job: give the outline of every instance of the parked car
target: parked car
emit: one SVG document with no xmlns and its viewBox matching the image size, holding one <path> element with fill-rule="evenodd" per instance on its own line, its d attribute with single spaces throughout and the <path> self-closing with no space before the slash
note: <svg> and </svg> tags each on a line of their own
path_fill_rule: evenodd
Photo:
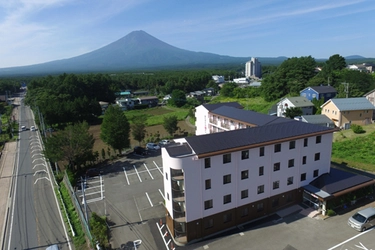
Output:
<svg viewBox="0 0 375 250">
<path fill-rule="evenodd" d="M 154 150 L 159 150 L 160 148 L 160 146 L 155 143 L 147 143 L 146 146 L 147 149 Z"/>
<path fill-rule="evenodd" d="M 163 146 L 166 145 L 170 144 L 170 141 L 165 139 L 163 141 L 162 139 L 159 143 L 159 145 Z"/>
<path fill-rule="evenodd" d="M 134 153 L 140 155 L 147 155 L 148 152 L 147 151 L 145 148 L 139 146 L 135 146 L 137 147 L 134 147 Z"/>
<path fill-rule="evenodd" d="M 364 231 L 369 228 L 375 226 L 375 208 L 371 207 L 367 208 L 359 211 L 353 215 L 353 216 L 348 219 L 348 225 L 352 227 L 354 229 L 358 231 Z"/>
<path fill-rule="evenodd" d="M 23 131 L 26 131 L 26 126 L 21 126 L 21 130 Z"/>
<path fill-rule="evenodd" d="M 30 129 L 30 131 L 36 131 L 36 130 L 35 126 L 31 126 Z"/>
</svg>

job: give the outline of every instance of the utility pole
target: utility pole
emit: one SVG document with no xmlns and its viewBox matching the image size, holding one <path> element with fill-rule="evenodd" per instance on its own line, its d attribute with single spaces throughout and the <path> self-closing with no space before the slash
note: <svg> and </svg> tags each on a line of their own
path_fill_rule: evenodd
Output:
<svg viewBox="0 0 375 250">
<path fill-rule="evenodd" d="M 348 98 L 349 88 L 349 83 L 345 82 L 341 84 L 345 85 L 344 86 L 344 91 L 346 94 L 346 98 Z"/>
</svg>

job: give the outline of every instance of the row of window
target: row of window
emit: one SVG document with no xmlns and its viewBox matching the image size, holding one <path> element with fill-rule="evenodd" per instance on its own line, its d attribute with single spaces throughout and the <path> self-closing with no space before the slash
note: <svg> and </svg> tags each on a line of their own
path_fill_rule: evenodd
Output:
<svg viewBox="0 0 375 250">
<path fill-rule="evenodd" d="M 226 184 L 231 183 L 231 174 L 223 176 L 223 184 Z M 211 181 L 211 179 L 206 179 L 205 182 L 205 189 L 208 190 L 212 188 Z M 257 188 L 257 194 L 263 194 L 265 189 L 264 185 L 259 185 Z M 241 199 L 249 198 L 248 197 L 248 189 L 241 191 Z M 229 194 L 230 195 L 225 195 L 224 198 L 223 204 L 226 204 L 231 202 L 231 195 Z M 273 190 L 278 189 L 280 186 L 280 181 L 278 180 L 273 182 Z M 288 186 L 293 184 L 294 182 L 294 177 L 292 176 L 287 178 L 287 184 Z M 319 176 L 319 169 L 317 169 L 313 171 L 313 176 L 314 178 Z M 306 173 L 302 173 L 300 178 L 301 182 L 306 180 Z M 206 208 L 206 204 L 204 209 L 208 209 L 212 207 L 210 207 Z"/>
<path fill-rule="evenodd" d="M 230 163 L 231 161 L 231 155 L 230 153 L 228 154 L 224 154 L 223 157 L 223 164 Z M 241 158 L 242 160 L 249 159 L 249 150 L 245 150 L 241 151 Z M 274 153 L 281 152 L 281 145 L 280 143 L 274 145 Z M 211 167 L 211 163 L 210 158 L 205 158 L 205 168 L 209 168 Z M 260 147 L 259 150 L 259 156 L 262 157 L 265 155 L 265 149 L 264 147 Z M 290 141 L 289 144 L 289 149 L 295 149 L 296 143 L 296 141 Z M 319 135 L 320 136 L 316 136 L 316 144 L 322 143 L 321 142 L 321 136 Z M 308 138 L 305 138 L 304 141 L 304 147 L 307 147 L 308 145 Z"/>
</svg>

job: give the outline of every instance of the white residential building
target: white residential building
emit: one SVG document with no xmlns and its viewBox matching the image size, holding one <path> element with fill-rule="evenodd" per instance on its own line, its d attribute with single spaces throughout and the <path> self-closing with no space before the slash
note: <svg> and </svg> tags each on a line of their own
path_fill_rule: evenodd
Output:
<svg viewBox="0 0 375 250">
<path fill-rule="evenodd" d="M 329 173 L 332 143 L 333 129 L 283 118 L 272 117 L 277 119 L 272 123 L 250 128 L 178 139 L 176 144 L 172 144 L 162 149 L 164 180 L 165 203 L 167 212 L 166 219 L 168 228 L 177 243 L 183 244 L 206 237 L 213 234 L 273 213 L 279 209 L 302 201 L 304 192 L 303 187 L 324 173 Z"/>
<path fill-rule="evenodd" d="M 246 78 L 261 78 L 262 74 L 261 69 L 261 64 L 258 60 L 257 58 L 252 57 L 250 61 L 246 62 L 245 67 L 245 74 Z"/>
<path fill-rule="evenodd" d="M 292 107 L 301 108 L 302 112 L 302 115 L 313 115 L 313 112 L 314 104 L 305 97 L 301 96 L 297 96 L 299 97 L 286 97 L 281 99 L 277 104 L 277 116 L 280 117 L 285 117 L 285 110 Z"/>
</svg>

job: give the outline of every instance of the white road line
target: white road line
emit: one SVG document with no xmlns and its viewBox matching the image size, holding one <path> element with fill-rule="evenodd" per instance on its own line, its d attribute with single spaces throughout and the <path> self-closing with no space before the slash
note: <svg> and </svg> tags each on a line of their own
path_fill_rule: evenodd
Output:
<svg viewBox="0 0 375 250">
<path fill-rule="evenodd" d="M 163 199 L 164 201 L 165 199 L 165 198 L 161 190 L 159 189 L 158 189 Z"/>
<path fill-rule="evenodd" d="M 141 183 L 142 181 L 142 179 L 141 179 L 139 174 L 134 164 L 133 166 L 134 170 L 135 170 L 140 181 Z"/>
<path fill-rule="evenodd" d="M 162 228 L 163 228 L 164 225 L 162 225 L 162 227 L 159 227 L 159 225 L 157 222 L 156 224 L 158 228 L 162 238 L 167 250 L 169 250 L 168 244 L 167 243 L 162 232 Z"/>
<path fill-rule="evenodd" d="M 102 200 L 102 198 L 96 198 L 94 199 L 86 200 L 86 203 L 91 203 Z M 83 203 L 82 202 L 82 204 L 83 204 Z"/>
<path fill-rule="evenodd" d="M 328 249 L 328 250 L 332 250 L 352 240 L 360 236 L 373 230 L 375 229 L 373 228 L 368 230 L 367 230 L 364 232 L 358 234 L 349 239 L 348 239 L 345 241 L 340 243 L 333 247 Z"/>
<path fill-rule="evenodd" d="M 95 195 L 96 194 L 101 193 L 101 191 L 97 191 L 97 192 L 86 193 L 85 191 L 85 195 L 86 197 L 91 195 Z M 83 197 L 83 193 L 82 195 L 79 195 L 79 197 Z M 85 190 L 87 190 L 86 188 Z"/>
<path fill-rule="evenodd" d="M 147 172 L 147 170 L 143 170 L 139 171 L 138 169 L 138 173 L 143 173 Z M 149 171 L 151 172 L 152 171 L 159 170 L 156 168 L 151 169 L 150 167 Z M 137 174 L 133 172 L 134 173 L 129 173 L 127 174 L 128 176 Z"/>
<path fill-rule="evenodd" d="M 154 164 L 158 169 L 162 176 L 163 176 L 163 172 L 161 171 L 159 167 L 155 162 L 154 160 L 153 162 Z"/>
<path fill-rule="evenodd" d="M 128 185 L 130 185 L 126 172 L 125 168 L 123 166 L 123 170 L 127 181 Z"/>
<path fill-rule="evenodd" d="M 134 201 L 139 215 L 140 219 L 140 221 L 144 221 L 143 220 L 139 211 L 139 210 L 135 197 L 133 196 Z"/>
<path fill-rule="evenodd" d="M 144 162 L 144 165 L 148 172 L 151 178 L 154 179 L 154 178 L 151 173 L 147 167 L 147 166 Z"/>
<path fill-rule="evenodd" d="M 151 206 L 152 208 L 153 206 L 153 205 L 152 201 L 151 201 L 149 196 L 147 192 L 145 193 L 148 199 Z"/>
</svg>

